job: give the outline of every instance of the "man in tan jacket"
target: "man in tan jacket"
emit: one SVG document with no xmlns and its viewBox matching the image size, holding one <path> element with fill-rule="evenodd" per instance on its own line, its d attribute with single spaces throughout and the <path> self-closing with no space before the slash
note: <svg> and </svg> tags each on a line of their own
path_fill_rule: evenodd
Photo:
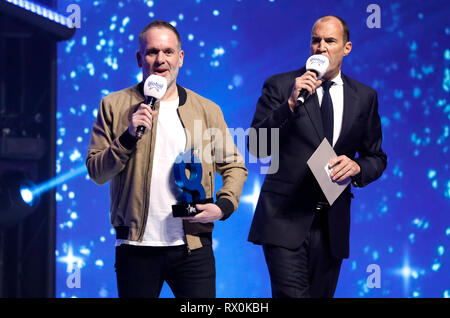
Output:
<svg viewBox="0 0 450 318">
<path fill-rule="evenodd" d="M 137 54 L 137 62 L 143 73 L 143 82 L 111 94 L 102 99 L 92 133 L 86 163 L 90 176 L 95 183 L 102 184 L 110 181 L 111 212 L 111 222 L 116 230 L 116 269 L 119 297 L 158 297 L 165 280 L 176 297 L 215 297 L 215 264 L 211 237 L 214 221 L 227 219 L 237 208 L 247 173 L 242 156 L 237 151 L 219 106 L 188 89 L 179 86 L 176 82 L 179 69 L 183 64 L 184 52 L 181 48 L 180 36 L 175 28 L 165 21 L 154 21 L 145 27 L 139 35 L 140 48 Z M 216 202 L 196 206 L 201 212 L 193 217 L 177 218 L 172 216 L 172 205 L 177 203 L 179 196 L 174 178 L 173 167 L 177 155 L 196 148 L 202 167 L 201 183 L 207 196 L 213 198 L 215 171 L 223 177 L 223 186 L 216 194 Z M 144 103 L 143 83 L 150 74 L 166 77 L 168 84 L 166 94 L 157 104 L 154 111 Z M 136 137 L 136 128 L 142 125 L 147 129 L 141 140 Z"/>
</svg>

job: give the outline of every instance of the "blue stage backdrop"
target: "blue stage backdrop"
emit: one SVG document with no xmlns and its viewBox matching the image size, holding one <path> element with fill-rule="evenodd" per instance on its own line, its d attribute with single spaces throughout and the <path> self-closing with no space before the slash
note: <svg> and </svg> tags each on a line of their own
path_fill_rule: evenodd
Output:
<svg viewBox="0 0 450 318">
<path fill-rule="evenodd" d="M 450 26 L 448 17 L 450 3 L 443 1 L 376 1 L 380 11 L 380 28 L 369 28 L 367 7 L 374 1 L 349 0 L 345 1 L 238 0 L 192 0 L 98 1 L 74 1 L 81 8 L 81 26 L 71 40 L 58 44 L 57 174 L 62 175 L 83 165 L 88 148 L 90 131 L 102 96 L 139 82 L 142 76 L 135 57 L 140 29 L 154 19 L 168 20 L 180 31 L 186 61 L 179 73 L 179 83 L 214 101 L 221 106 L 230 127 L 248 129 L 263 82 L 269 75 L 300 68 L 309 56 L 310 29 L 315 19 L 325 14 L 333 14 L 343 17 L 350 26 L 353 51 L 344 59 L 343 72 L 375 88 L 379 95 L 379 108 L 384 136 L 383 146 L 388 156 L 388 166 L 382 178 L 362 189 L 354 189 L 355 198 L 352 206 L 351 257 L 344 261 L 335 297 L 450 297 L 449 269 L 450 211 L 449 149 L 450 87 Z M 117 297 L 114 267 L 115 233 L 109 223 L 109 186 L 95 186 L 84 170 L 57 187 L 56 297 Z M 270 297 L 270 281 L 261 248 L 246 241 L 263 176 L 259 172 L 260 164 L 249 163 L 249 153 L 244 153 L 250 171 L 238 211 L 225 222 L 216 222 L 213 245 L 217 259 L 217 297 Z M 370 285 L 373 271 L 371 264 L 378 265 L 381 286 Z M 59 1 L 59 12 L 64 13 L 73 0 Z M 161 297 L 174 297 L 165 284 Z M 79 274 L 78 286 L 73 278 Z M 221 186 L 218 179 L 215 190 Z"/>
</svg>

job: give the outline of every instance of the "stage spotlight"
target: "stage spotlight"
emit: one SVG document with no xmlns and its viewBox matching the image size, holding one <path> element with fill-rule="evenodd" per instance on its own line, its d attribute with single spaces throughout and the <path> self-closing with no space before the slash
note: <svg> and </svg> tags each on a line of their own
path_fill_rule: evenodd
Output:
<svg viewBox="0 0 450 318">
<path fill-rule="evenodd" d="M 33 203 L 33 196 L 34 198 L 32 191 L 31 192 L 30 188 L 26 187 L 27 188 L 23 188 L 20 190 L 21 196 L 24 202 L 28 204 L 28 205 L 32 205 Z"/>
<path fill-rule="evenodd" d="M 24 172 L 16 170 L 12 171 L 7 171 L 0 175 L 0 225 L 11 225 L 18 222 L 33 212 L 39 203 L 40 195 L 67 181 L 87 172 L 86 166 L 83 164 L 75 168 L 54 178 L 41 183 L 37 185 L 30 181 Z"/>
<path fill-rule="evenodd" d="M 14 171 L 8 171 L 3 173 L 0 177 L 0 225 L 14 225 L 32 213 L 33 213 L 39 203 L 39 195 L 35 195 L 31 190 L 36 186 L 29 179 L 24 172 L 16 170 Z"/>
<path fill-rule="evenodd" d="M 20 194 L 23 201 L 30 206 L 37 205 L 38 201 L 39 201 L 40 195 L 34 192 L 33 190 L 36 186 L 35 184 L 27 180 L 25 180 L 25 182 L 21 184 L 20 189 Z"/>
</svg>

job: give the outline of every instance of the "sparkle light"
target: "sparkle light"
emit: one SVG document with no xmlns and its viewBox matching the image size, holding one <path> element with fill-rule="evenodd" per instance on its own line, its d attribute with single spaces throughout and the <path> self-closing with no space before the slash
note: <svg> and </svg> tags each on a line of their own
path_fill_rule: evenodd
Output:
<svg viewBox="0 0 450 318">
<path fill-rule="evenodd" d="M 241 201 L 245 203 L 249 203 L 252 205 L 252 209 L 251 209 L 254 213 L 257 204 L 260 192 L 260 187 L 261 189 L 260 183 L 258 178 L 257 177 L 254 181 L 253 186 L 253 190 L 251 193 L 244 195 L 241 197 Z"/>
<path fill-rule="evenodd" d="M 57 262 L 66 264 L 67 267 L 66 272 L 68 273 L 72 273 L 74 268 L 74 264 L 76 264 L 78 268 L 80 268 L 81 269 L 84 263 L 82 257 L 76 256 L 73 253 L 73 249 L 72 245 L 69 245 L 67 249 L 67 253 L 65 256 L 61 256 L 57 258 Z"/>
</svg>

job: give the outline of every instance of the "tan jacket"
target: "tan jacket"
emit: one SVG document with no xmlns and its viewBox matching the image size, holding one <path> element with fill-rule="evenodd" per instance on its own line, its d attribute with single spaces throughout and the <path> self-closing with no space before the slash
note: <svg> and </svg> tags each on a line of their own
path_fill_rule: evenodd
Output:
<svg viewBox="0 0 450 318">
<path fill-rule="evenodd" d="M 92 180 L 100 185 L 110 181 L 110 211 L 111 223 L 116 230 L 117 238 L 138 241 L 142 241 L 148 214 L 152 169 L 157 121 L 157 114 L 153 122 L 152 132 L 146 132 L 139 142 L 127 132 L 132 115 L 144 100 L 142 92 L 142 83 L 110 94 L 102 99 L 98 112 L 97 119 L 92 129 L 91 140 L 86 161 L 87 169 Z M 248 173 L 242 157 L 237 151 L 219 106 L 191 91 L 178 86 L 179 100 L 178 114 L 186 133 L 186 151 L 193 148 L 201 150 L 199 154 L 202 164 L 202 184 L 208 197 L 214 197 L 214 178 L 217 171 L 223 178 L 223 185 L 216 195 L 216 203 L 224 213 L 224 220 L 237 209 L 245 180 Z M 210 237 L 213 229 L 213 223 L 191 223 L 183 221 L 189 249 L 193 249 L 203 246 L 205 241 L 199 237 Z M 156 109 L 160 108 L 157 102 Z"/>
</svg>

